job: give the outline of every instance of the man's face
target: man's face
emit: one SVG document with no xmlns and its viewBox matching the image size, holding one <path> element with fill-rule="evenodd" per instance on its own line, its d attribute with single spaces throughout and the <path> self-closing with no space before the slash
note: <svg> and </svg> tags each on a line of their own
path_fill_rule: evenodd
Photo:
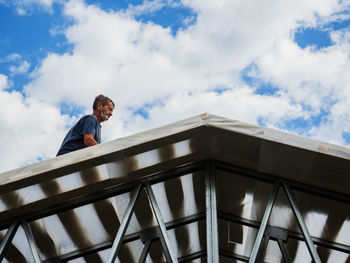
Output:
<svg viewBox="0 0 350 263">
<path fill-rule="evenodd" d="M 101 115 L 101 120 L 103 121 L 107 121 L 112 115 L 114 108 L 114 106 L 109 100 L 107 104 L 103 106 L 101 104 L 101 111 L 100 109 Z"/>
</svg>

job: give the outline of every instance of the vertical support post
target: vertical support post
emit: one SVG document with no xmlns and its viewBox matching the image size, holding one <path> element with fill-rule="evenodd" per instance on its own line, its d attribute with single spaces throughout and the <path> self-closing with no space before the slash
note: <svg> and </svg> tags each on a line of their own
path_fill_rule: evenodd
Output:
<svg viewBox="0 0 350 263">
<path fill-rule="evenodd" d="M 139 259 L 139 263 L 144 263 L 146 260 L 147 255 L 150 249 L 150 248 L 152 241 L 153 240 L 147 240 L 144 245 L 141 255 Z"/>
<path fill-rule="evenodd" d="M 216 172 L 214 164 L 210 163 L 212 164 L 207 165 L 205 171 L 205 184 L 206 192 L 205 190 L 206 198 L 206 229 L 207 237 L 206 235 L 207 247 L 207 256 L 208 262 L 215 263 L 219 262 L 219 256 L 218 235 L 217 218 L 216 195 Z"/>
<path fill-rule="evenodd" d="M 7 231 L 4 238 L 3 239 L 0 245 L 0 261 L 1 263 L 4 258 L 6 253 L 6 251 L 8 247 L 11 243 L 13 239 L 13 238 L 17 231 L 19 226 L 19 222 L 16 222 L 12 224 Z"/>
<path fill-rule="evenodd" d="M 257 258 L 258 253 L 263 237 L 268 221 L 269 217 L 270 217 L 275 200 L 277 196 L 278 190 L 281 182 L 277 182 L 274 184 L 274 188 L 271 194 L 267 205 L 265 211 L 259 230 L 257 237 L 255 241 L 251 256 L 249 262 L 250 263 L 255 263 Z"/>
<path fill-rule="evenodd" d="M 141 190 L 142 184 L 139 184 L 134 191 L 131 197 L 127 208 L 123 218 L 112 246 L 110 256 L 108 260 L 109 263 L 110 263 L 114 262 L 117 257 L 118 252 L 122 244 L 123 239 L 127 228 L 129 224 L 135 205 L 136 202 Z"/>
<path fill-rule="evenodd" d="M 257 261 L 258 263 L 262 263 L 266 253 L 267 245 L 268 247 L 269 238 L 268 236 L 264 236 L 262 241 L 262 245 L 261 246 L 258 254 Z"/>
<path fill-rule="evenodd" d="M 30 247 L 35 263 L 41 263 L 41 261 L 37 247 L 35 243 L 35 242 L 31 228 L 29 224 L 30 223 L 25 222 L 21 224 L 24 230 Z"/>
<path fill-rule="evenodd" d="M 164 242 L 164 247 L 163 245 L 164 252 L 167 262 L 176 263 L 178 262 L 177 258 L 172 247 L 171 248 L 171 243 L 167 233 L 166 227 L 157 202 L 152 189 L 149 183 L 145 184 L 147 192 L 147 193 L 157 221 L 160 229 L 161 231 L 161 242 Z"/>
<path fill-rule="evenodd" d="M 297 220 L 299 226 L 305 239 L 307 247 L 312 258 L 315 263 L 321 263 L 321 261 L 314 246 L 310 235 L 307 228 L 297 204 L 295 199 L 289 187 L 286 183 L 283 183 L 283 186 L 288 198 L 295 216 Z"/>
<path fill-rule="evenodd" d="M 283 257 L 285 262 L 287 263 L 291 263 L 291 260 L 286 249 L 282 240 L 280 239 L 277 240 L 277 241 Z"/>
</svg>

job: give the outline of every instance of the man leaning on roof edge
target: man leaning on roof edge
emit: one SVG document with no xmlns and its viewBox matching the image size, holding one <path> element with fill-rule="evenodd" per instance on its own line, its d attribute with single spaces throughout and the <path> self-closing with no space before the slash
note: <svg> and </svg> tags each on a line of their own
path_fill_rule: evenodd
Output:
<svg viewBox="0 0 350 263">
<path fill-rule="evenodd" d="M 56 156 L 62 155 L 67 153 L 81 149 L 101 143 L 101 127 L 100 123 L 108 120 L 112 115 L 115 105 L 113 101 L 110 98 L 103 95 L 98 95 L 95 99 L 93 105 L 93 113 L 82 117 L 69 131 L 65 137 Z"/>
</svg>

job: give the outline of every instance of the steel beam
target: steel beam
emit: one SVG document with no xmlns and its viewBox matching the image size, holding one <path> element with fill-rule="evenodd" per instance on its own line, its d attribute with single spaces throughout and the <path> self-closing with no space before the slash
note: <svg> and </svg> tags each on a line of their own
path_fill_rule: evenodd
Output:
<svg viewBox="0 0 350 263">
<path fill-rule="evenodd" d="M 326 189 L 315 186 L 313 186 L 303 183 L 289 180 L 284 178 L 283 181 L 288 183 L 293 189 L 307 193 L 324 197 L 333 200 L 339 201 L 349 205 L 350 202 L 350 195 L 348 194 L 341 193 Z M 274 175 L 255 171 L 256 170 L 251 170 L 220 161 L 214 161 L 217 169 L 238 175 L 254 179 L 260 181 L 268 182 L 269 183 L 273 183 L 277 181 L 282 179 L 282 178 Z"/>
<path fill-rule="evenodd" d="M 283 258 L 285 262 L 286 263 L 292 263 L 288 253 L 284 245 L 284 242 L 280 239 L 278 239 L 277 242 L 282 254 Z"/>
<path fill-rule="evenodd" d="M 30 248 L 34 259 L 35 263 L 41 263 L 41 261 L 39 253 L 36 245 L 35 242 L 31 228 L 29 224 L 29 223 L 24 222 L 22 225 L 23 228 L 25 232 L 29 245 Z"/>
<path fill-rule="evenodd" d="M 271 192 L 270 197 L 261 223 L 257 237 L 255 241 L 254 245 L 249 262 L 250 263 L 255 263 L 257 258 L 258 253 L 263 237 L 267 224 L 269 218 L 271 214 L 272 210 L 278 191 L 280 184 L 280 182 L 276 182 L 274 186 L 272 193 Z"/>
<path fill-rule="evenodd" d="M 61 261 L 70 261 L 78 258 L 84 256 L 108 249 L 112 247 L 114 241 L 107 241 L 90 247 L 78 250 L 59 256 L 60 257 L 51 258 L 43 262 L 49 263 L 52 259 L 53 260 L 57 259 Z M 200 221 L 205 219 L 205 213 L 199 213 L 190 216 L 169 222 L 165 224 L 167 230 L 174 229 L 174 228 L 183 226 L 191 223 Z M 147 229 L 143 231 L 125 235 L 122 242 L 124 243 L 131 242 L 137 240 L 141 238 L 143 232 L 149 230 Z"/>
<path fill-rule="evenodd" d="M 146 260 L 147 255 L 150 249 L 150 248 L 152 241 L 153 240 L 147 240 L 144 245 L 143 249 L 138 262 L 140 263 L 144 263 Z"/>
<path fill-rule="evenodd" d="M 219 262 L 219 255 L 218 236 L 217 217 L 216 194 L 216 176 L 215 167 L 212 163 L 207 166 L 205 172 L 205 180 L 206 212 L 206 228 L 207 254 L 208 262 L 214 263 Z"/>
<path fill-rule="evenodd" d="M 88 248 L 79 250 L 59 256 L 58 259 L 62 261 L 69 261 L 87 255 L 108 249 L 112 247 L 113 241 L 107 241 L 93 246 Z M 231 222 L 257 229 L 259 229 L 261 223 L 257 221 L 250 220 L 227 213 L 226 212 L 218 211 L 218 218 Z M 169 222 L 165 224 L 168 230 L 195 222 L 197 222 L 205 219 L 205 213 L 199 213 L 184 218 Z M 313 242 L 318 245 L 324 247 L 341 252 L 350 254 L 350 246 L 343 245 L 338 243 L 326 241 L 318 238 L 312 237 Z M 123 240 L 123 243 L 131 242 L 140 239 L 141 232 L 126 235 Z M 304 241 L 304 238 L 302 234 L 285 229 L 288 234 L 288 238 Z M 238 260 L 243 261 L 248 262 L 249 258 L 242 257 Z M 220 255 L 224 255 L 228 251 L 224 252 L 220 249 Z M 272 240 L 278 241 L 278 239 L 271 237 Z M 242 256 L 235 255 L 236 259 Z M 49 260 L 56 259 L 53 258 Z M 178 260 L 180 261 L 180 257 Z"/>
<path fill-rule="evenodd" d="M 1 263 L 4 258 L 6 253 L 6 251 L 8 247 L 11 243 L 13 239 L 13 238 L 17 231 L 20 224 L 19 222 L 14 222 L 7 231 L 4 238 L 3 239 L 0 245 L 0 261 Z"/>
<path fill-rule="evenodd" d="M 0 230 L 9 228 L 11 224 L 20 218 L 24 218 L 28 222 L 36 220 L 79 207 L 102 200 L 131 191 L 140 183 L 149 182 L 152 184 L 178 177 L 200 170 L 204 169 L 205 165 L 205 162 L 198 162 L 196 163 L 188 163 L 180 164 L 176 167 L 173 167 L 166 171 L 163 171 L 151 174 L 147 174 L 147 178 L 136 181 L 138 182 L 132 181 L 122 184 L 109 180 L 101 181 L 92 185 L 87 185 L 73 191 L 69 191 L 56 196 L 34 202 L 35 203 L 26 204 L 25 207 L 14 208 L 9 211 L 2 211 L 0 214 Z"/>
<path fill-rule="evenodd" d="M 136 184 L 136 182 L 131 182 L 121 186 L 114 186 L 111 188 L 103 188 L 99 193 L 95 193 L 91 195 L 87 192 L 85 193 L 84 197 L 73 198 L 67 203 L 41 210 L 36 210 L 36 212 L 25 213 L 24 216 L 27 220 L 38 219 L 61 210 L 65 210 L 72 207 L 76 207 L 108 197 L 130 191 Z M 294 190 L 305 192 L 312 193 L 332 199 L 344 202 L 350 200 L 349 195 L 340 194 L 311 186 L 284 180 Z M 147 179 L 151 183 L 163 181 L 169 178 L 176 177 L 189 171 L 203 168 L 203 164 L 199 165 L 194 163 L 188 166 L 174 168 L 171 172 L 162 172 L 155 174 L 150 174 Z M 262 176 L 258 173 L 241 168 L 239 169 L 231 165 L 226 164 L 224 170 L 234 172 L 239 175 L 254 178 L 257 180 L 272 182 L 278 179 L 277 177 L 266 174 Z M 350 253 L 350 247 L 345 245 L 332 242 L 309 236 L 311 242 L 315 244 L 346 253 Z M 307 235 L 298 233 L 288 231 L 288 236 L 300 240 L 306 240 Z M 112 242 L 108 242 L 102 246 L 100 243 L 93 247 L 102 251 L 102 247 L 111 247 Z M 9 227 L 11 223 L 15 221 L 15 217 L 11 217 L 11 220 L 6 221 L 6 227 Z M 245 222 L 241 221 L 242 225 L 248 223 L 254 225 L 256 222 Z M 76 251 L 76 257 L 84 250 Z M 224 165 L 220 164 L 215 168 L 220 168 Z M 216 161 L 211 162 L 216 165 Z M 144 182 L 144 180 L 140 180 L 140 182 Z M 2 226 L 4 229 L 5 225 Z"/>
<path fill-rule="evenodd" d="M 233 251 L 229 251 L 222 249 L 220 249 L 220 255 L 224 257 L 233 259 L 237 261 L 245 262 L 249 262 L 249 257 L 244 256 L 240 255 L 238 255 L 232 252 Z"/>
<path fill-rule="evenodd" d="M 0 230 L 9 228 L 19 217 L 24 218 L 29 222 L 35 220 L 78 207 L 130 191 L 136 186 L 135 182 L 131 182 L 126 184 L 118 185 L 107 180 L 108 181 L 96 183 L 101 186 L 97 191 L 93 191 L 97 188 L 90 186 L 82 187 L 78 194 L 69 193 L 64 193 L 55 198 L 50 198 L 53 202 L 48 207 L 46 201 L 38 201 L 33 204 L 28 204 L 25 206 L 29 209 L 24 210 L 22 208 L 15 213 L 7 213 L 7 211 L 0 213 L 0 221 Z M 147 179 L 151 183 L 160 182 L 170 178 L 176 177 L 199 170 L 203 169 L 205 165 L 203 160 L 201 162 L 186 164 L 179 164 L 178 167 L 173 167 L 169 170 L 147 175 Z M 272 183 L 279 178 L 270 174 L 266 174 L 243 168 L 219 161 L 213 160 L 206 160 L 215 163 L 216 169 L 218 169 L 246 177 L 253 178 L 260 181 L 264 181 Z M 294 189 L 307 193 L 310 193 L 346 203 L 346 204 L 350 203 L 350 195 L 343 194 L 313 186 L 288 180 L 284 180 Z M 61 203 L 62 198 L 67 198 L 68 201 Z"/>
<path fill-rule="evenodd" d="M 264 236 L 262 240 L 262 244 L 261 244 L 257 258 L 257 262 L 260 263 L 262 263 L 264 259 L 266 253 L 267 245 L 268 247 L 269 238 L 268 236 Z"/>
<path fill-rule="evenodd" d="M 320 259 L 316 250 L 314 246 L 310 235 L 301 213 L 299 209 L 295 199 L 289 187 L 286 183 L 283 183 L 283 186 L 288 198 L 295 216 L 297 220 L 299 226 L 305 239 L 306 244 L 310 254 L 312 258 L 315 263 L 321 263 Z"/>
<path fill-rule="evenodd" d="M 202 251 L 197 252 L 187 255 L 184 256 L 178 259 L 178 261 L 182 263 L 183 262 L 191 262 L 195 260 L 196 259 L 198 259 L 206 256 L 207 255 L 206 250 L 202 250 Z"/>
<path fill-rule="evenodd" d="M 115 238 L 113 245 L 111 249 L 110 256 L 107 262 L 111 263 L 114 262 L 117 257 L 118 252 L 122 244 L 122 241 L 131 218 L 133 210 L 134 210 L 135 204 L 140 193 L 140 191 L 142 186 L 143 185 L 139 184 L 134 191 L 131 197 L 127 208 Z"/>
<path fill-rule="evenodd" d="M 250 220 L 233 215 L 225 212 L 219 211 L 218 212 L 218 218 L 239 224 L 258 229 L 259 228 L 261 223 L 257 221 Z M 311 237 L 312 240 L 314 244 L 330 249 L 350 254 L 350 246 L 329 241 L 314 237 Z M 304 241 L 304 239 L 303 235 L 297 232 L 291 231 L 287 229 L 283 229 L 288 233 L 288 238 L 292 238 L 300 241 Z M 275 238 L 271 237 L 272 240 L 278 240 Z"/>
<path fill-rule="evenodd" d="M 148 183 L 145 184 L 147 192 L 152 208 L 161 231 L 161 236 L 160 238 L 163 243 L 164 241 L 164 248 L 163 246 L 165 256 L 167 260 L 167 262 L 174 262 L 172 263 L 178 262 L 177 258 L 173 249 L 171 245 L 171 243 L 167 233 L 166 227 L 157 202 L 150 184 Z"/>
</svg>

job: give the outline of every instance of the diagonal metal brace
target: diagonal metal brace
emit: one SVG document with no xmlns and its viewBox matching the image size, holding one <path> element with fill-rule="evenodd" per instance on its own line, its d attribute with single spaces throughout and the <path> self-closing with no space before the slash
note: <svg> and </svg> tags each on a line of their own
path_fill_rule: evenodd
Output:
<svg viewBox="0 0 350 263">
<path fill-rule="evenodd" d="M 24 222 L 23 221 L 22 226 L 24 230 L 30 247 L 35 263 L 41 263 L 40 255 L 39 254 L 34 238 L 31 228 L 29 224 L 30 223 Z"/>
<path fill-rule="evenodd" d="M 129 224 L 135 205 L 137 199 L 140 193 L 141 188 L 143 184 L 139 184 L 134 191 L 131 197 L 127 208 L 124 216 L 121 223 L 116 236 L 112 247 L 111 250 L 110 256 L 107 262 L 111 263 L 114 262 L 117 257 L 118 252 L 122 244 L 123 239 L 127 228 Z"/>
<path fill-rule="evenodd" d="M 160 237 L 164 252 L 167 262 L 178 262 L 177 258 L 171 245 L 171 243 L 167 233 L 166 227 L 157 202 L 152 189 L 149 183 L 145 184 L 148 196 L 152 207 L 161 232 L 161 237 Z"/>
<path fill-rule="evenodd" d="M 312 258 L 315 263 L 321 263 L 321 261 L 316 250 L 314 246 L 310 235 L 301 213 L 299 209 L 296 201 L 289 187 L 286 183 L 283 183 L 283 186 L 288 198 L 295 216 L 297 220 L 299 226 L 305 239 L 307 247 Z"/>
<path fill-rule="evenodd" d="M 263 238 L 268 221 L 269 218 L 271 214 L 273 206 L 277 196 L 278 190 L 280 186 L 280 182 L 276 182 L 274 186 L 273 192 L 271 194 L 267 205 L 265 211 L 260 227 L 257 237 L 255 241 L 251 256 L 249 262 L 250 263 L 255 263 L 257 259 L 258 254 Z"/>
<path fill-rule="evenodd" d="M 8 247 L 11 243 L 13 239 L 13 238 L 17 231 L 20 224 L 19 222 L 16 222 L 12 224 L 7 231 L 5 236 L 2 241 L 0 245 L 0 261 L 1 263 L 4 258 L 6 253 L 6 251 Z"/>
</svg>

